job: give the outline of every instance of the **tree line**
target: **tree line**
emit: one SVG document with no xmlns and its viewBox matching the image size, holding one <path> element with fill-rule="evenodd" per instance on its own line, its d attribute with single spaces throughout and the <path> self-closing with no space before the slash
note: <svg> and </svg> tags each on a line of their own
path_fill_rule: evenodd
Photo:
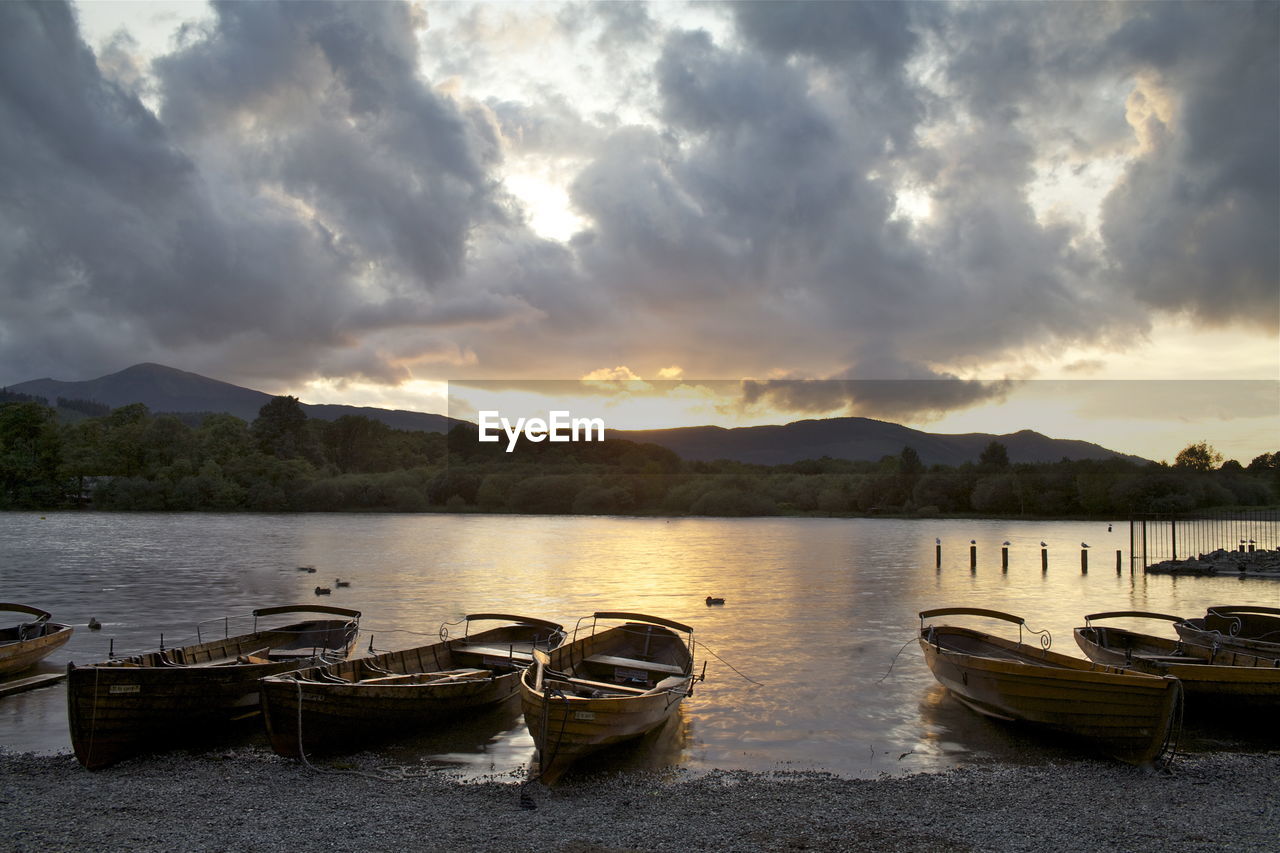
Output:
<svg viewBox="0 0 1280 853">
<path fill-rule="evenodd" d="M 107 510 L 296 512 L 305 511 L 468 511 L 538 513 L 746 516 L 755 515 L 874 515 L 1119 516 L 1134 513 L 1175 513 L 1215 507 L 1268 505 L 1280 497 L 1280 452 L 1263 454 L 1246 465 L 1222 458 L 1206 441 L 1190 445 L 1170 465 L 1115 459 L 1012 464 L 1003 445 L 993 441 L 972 464 L 926 466 L 912 447 L 874 462 L 825 458 L 768 466 L 729 461 L 685 461 L 666 448 L 616 439 L 566 444 L 522 442 L 513 454 L 500 445 L 478 443 L 475 426 L 460 424 L 448 434 L 398 430 L 363 416 L 347 415 L 330 422 L 308 417 L 295 397 L 275 397 L 251 423 L 227 414 L 156 414 L 140 403 L 112 409 L 87 401 L 67 401 L 58 410 L 11 393 L 0 397 L 0 509 L 94 508 Z"/>
</svg>

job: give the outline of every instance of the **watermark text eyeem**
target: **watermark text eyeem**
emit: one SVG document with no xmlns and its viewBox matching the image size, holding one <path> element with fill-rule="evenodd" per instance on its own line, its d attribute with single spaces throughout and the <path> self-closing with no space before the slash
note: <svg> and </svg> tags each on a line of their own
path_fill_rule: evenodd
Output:
<svg viewBox="0 0 1280 853">
<path fill-rule="evenodd" d="M 512 452 L 521 437 L 529 441 L 537 443 L 546 440 L 551 442 L 604 441 L 605 424 L 602 418 L 572 418 L 569 411 L 557 410 L 550 411 L 548 421 L 541 418 L 518 418 L 513 425 L 508 418 L 501 416 L 497 410 L 480 410 L 478 424 L 479 430 L 478 441 L 483 442 L 498 442 L 504 433 L 507 439 L 506 453 Z"/>
</svg>

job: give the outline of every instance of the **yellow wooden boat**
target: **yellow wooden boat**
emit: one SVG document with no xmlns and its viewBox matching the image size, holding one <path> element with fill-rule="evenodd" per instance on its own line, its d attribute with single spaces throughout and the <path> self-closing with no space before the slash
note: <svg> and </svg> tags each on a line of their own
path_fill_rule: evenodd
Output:
<svg viewBox="0 0 1280 853">
<path fill-rule="evenodd" d="M 358 634 L 359 611 L 319 605 L 291 605 L 254 610 L 252 632 L 205 641 L 199 632 L 196 644 L 160 649 L 86 666 L 68 665 L 67 704 L 70 737 L 76 757 L 87 769 L 99 769 L 141 752 L 173 746 L 204 734 L 232 720 L 258 716 L 259 678 L 346 657 Z M 259 627 L 259 619 L 308 612 L 337 618 L 309 619 L 270 629 Z"/>
<path fill-rule="evenodd" d="M 939 682 L 970 709 L 993 718 L 1027 723 L 1044 729 L 1087 740 L 1106 753 L 1130 763 L 1149 764 L 1170 746 L 1176 732 L 1181 686 L 1176 678 L 1129 671 L 1122 667 L 1082 660 L 1048 650 L 1051 640 L 1047 632 L 1034 632 L 1042 638 L 1035 647 L 1022 642 L 1025 619 L 998 611 L 964 607 L 951 607 L 922 611 L 919 641 L 927 664 Z M 1017 642 L 969 628 L 925 623 L 932 618 L 955 615 L 989 618 L 1015 623 L 1020 630 Z"/>
<path fill-rule="evenodd" d="M 377 740 L 401 736 L 512 698 L 517 692 L 520 673 L 532 663 L 532 650 L 556 648 L 566 635 L 560 624 L 516 615 L 483 613 L 466 615 L 463 635 L 450 638 L 443 630 L 441 642 L 266 677 L 260 683 L 260 701 L 272 748 L 283 757 L 300 758 L 305 752 L 345 750 Z M 508 623 L 473 632 L 474 623 Z"/>
<path fill-rule="evenodd" d="M 1086 625 L 1074 630 L 1075 642 L 1091 660 L 1148 673 L 1178 677 L 1186 690 L 1190 706 L 1215 707 L 1224 701 L 1236 707 L 1261 709 L 1280 706 L 1280 657 L 1265 657 L 1230 647 L 1197 644 L 1175 639 L 1154 636 L 1111 626 L 1097 626 L 1093 622 L 1116 618 L 1141 618 L 1163 620 L 1177 624 L 1184 621 L 1181 617 L 1142 611 L 1115 611 L 1085 616 Z"/>
<path fill-rule="evenodd" d="M 12 603 L 0 603 L 0 612 L 20 613 L 32 618 L 24 619 L 13 625 L 0 629 L 0 676 L 14 675 L 35 666 L 41 660 L 66 643 L 74 630 L 68 625 L 51 622 L 51 613 L 27 605 Z"/>
<path fill-rule="evenodd" d="M 665 724 L 693 689 L 693 629 L 681 623 L 657 617 L 623 612 L 599 612 L 579 620 L 570 642 L 548 653 L 534 652 L 535 665 L 524 672 L 520 685 L 523 714 L 537 749 L 537 766 L 534 775 L 545 784 L 553 784 L 577 758 L 605 747 L 641 736 Z M 600 621 L 623 621 L 621 625 L 600 625 Z"/>
<path fill-rule="evenodd" d="M 1208 608 L 1204 617 L 1179 620 L 1175 625 L 1178 635 L 1190 643 L 1228 648 L 1269 657 L 1280 657 L 1280 608 L 1251 605 L 1221 605 Z"/>
</svg>

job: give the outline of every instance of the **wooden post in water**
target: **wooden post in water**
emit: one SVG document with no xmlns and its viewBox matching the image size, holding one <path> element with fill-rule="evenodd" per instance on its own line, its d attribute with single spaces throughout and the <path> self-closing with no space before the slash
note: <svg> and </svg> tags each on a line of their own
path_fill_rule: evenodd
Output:
<svg viewBox="0 0 1280 853">
<path fill-rule="evenodd" d="M 1088 570 L 1088 552 L 1087 548 L 1081 548 L 1081 570 L 1082 574 L 1087 574 Z"/>
<path fill-rule="evenodd" d="M 942 547 L 939 540 L 937 541 L 935 546 L 936 564 L 936 568 L 940 569 L 942 565 Z"/>
<path fill-rule="evenodd" d="M 1116 551 L 1116 571 L 1117 575 L 1122 575 L 1122 552 L 1119 548 Z"/>
<path fill-rule="evenodd" d="M 1008 569 L 1008 546 L 1005 544 L 1002 548 L 1002 572 L 1007 573 Z"/>
<path fill-rule="evenodd" d="M 976 544 L 971 542 L 970 549 L 970 565 L 971 571 L 976 571 L 977 561 L 976 548 Z"/>
<path fill-rule="evenodd" d="M 1047 548 L 1042 544 L 1041 551 L 1042 573 L 1047 573 L 1048 565 Z"/>
</svg>

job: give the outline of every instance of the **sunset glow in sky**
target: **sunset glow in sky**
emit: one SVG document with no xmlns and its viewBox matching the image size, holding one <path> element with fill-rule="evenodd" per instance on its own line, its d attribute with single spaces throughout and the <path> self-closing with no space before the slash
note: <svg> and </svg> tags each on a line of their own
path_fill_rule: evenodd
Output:
<svg viewBox="0 0 1280 853">
<path fill-rule="evenodd" d="M 0 386 L 42 377 L 88 380 L 146 360 L 302 400 L 445 412 L 450 381 L 575 379 L 596 375 L 726 381 L 714 394 L 694 381 L 661 398 L 615 400 L 613 428 L 774 422 L 857 414 L 939 432 L 1036 430 L 1162 460 L 1200 439 L 1243 462 L 1280 444 L 1280 3 L 792 3 L 4 2 L 0 16 Z M 771 380 L 904 380 L 893 395 L 797 394 Z M 1153 394 L 1114 393 L 1149 380 Z"/>
</svg>

